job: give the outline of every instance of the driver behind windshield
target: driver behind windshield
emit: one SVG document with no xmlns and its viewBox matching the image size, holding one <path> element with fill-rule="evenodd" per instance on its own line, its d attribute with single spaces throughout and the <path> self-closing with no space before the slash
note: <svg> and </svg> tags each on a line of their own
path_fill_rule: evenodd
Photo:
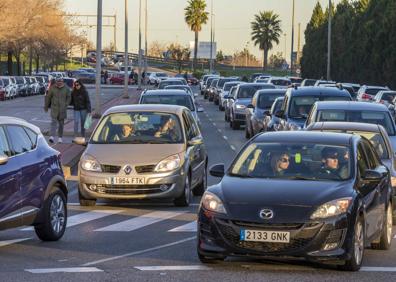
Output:
<svg viewBox="0 0 396 282">
<path fill-rule="evenodd" d="M 322 166 L 320 172 L 323 175 L 330 179 L 339 179 L 340 177 L 340 173 L 339 169 L 340 167 L 339 160 L 339 156 L 338 152 L 336 148 L 331 148 L 327 147 L 322 150 Z"/>
<path fill-rule="evenodd" d="M 279 153 L 275 153 L 271 156 L 271 160 L 270 162 L 273 176 L 282 176 L 286 174 L 284 173 L 287 173 L 289 166 L 290 162 L 290 158 L 288 154 L 289 153 L 283 152 Z"/>
<path fill-rule="evenodd" d="M 171 117 L 169 117 L 165 123 L 159 129 L 155 134 L 154 136 L 158 138 L 167 138 L 173 140 L 171 141 L 175 141 L 179 139 L 178 131 L 176 127 L 176 121 Z"/>
</svg>

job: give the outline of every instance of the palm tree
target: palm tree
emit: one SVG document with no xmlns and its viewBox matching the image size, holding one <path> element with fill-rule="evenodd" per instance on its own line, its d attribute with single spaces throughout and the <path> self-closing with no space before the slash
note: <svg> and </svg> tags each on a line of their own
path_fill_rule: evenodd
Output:
<svg viewBox="0 0 396 282">
<path fill-rule="evenodd" d="M 255 21 L 251 22 L 252 32 L 252 40 L 254 44 L 259 46 L 260 50 L 263 50 L 264 56 L 263 69 L 265 70 L 267 66 L 269 49 L 270 51 L 273 47 L 273 43 L 279 44 L 279 39 L 282 33 L 282 30 L 280 26 L 281 20 L 279 19 L 279 15 L 273 13 L 273 11 L 265 11 L 255 15 Z"/>
<path fill-rule="evenodd" d="M 202 25 L 207 23 L 208 19 L 208 12 L 205 11 L 206 7 L 206 2 L 203 0 L 189 0 L 188 5 L 185 9 L 185 20 L 190 29 L 195 33 L 194 55 L 193 64 L 193 70 L 195 71 L 197 61 L 198 41 L 198 34 L 202 29 Z"/>
</svg>

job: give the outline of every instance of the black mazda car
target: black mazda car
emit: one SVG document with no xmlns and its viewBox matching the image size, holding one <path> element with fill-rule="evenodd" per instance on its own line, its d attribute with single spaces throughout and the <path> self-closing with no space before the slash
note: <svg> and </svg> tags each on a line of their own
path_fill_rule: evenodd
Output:
<svg viewBox="0 0 396 282">
<path fill-rule="evenodd" d="M 198 219 L 198 255 L 201 261 L 205 263 L 224 259 L 229 256 L 304 258 L 310 261 L 335 264 L 344 270 L 357 271 L 361 265 L 365 247 L 370 246 L 376 249 L 389 249 L 392 238 L 392 194 L 389 171 L 382 163 L 370 142 L 362 136 L 341 133 L 297 132 L 272 132 L 258 135 L 245 145 L 236 157 L 226 172 L 222 164 L 213 166 L 210 171 L 211 175 L 224 178 L 219 184 L 210 187 L 202 197 Z"/>
</svg>

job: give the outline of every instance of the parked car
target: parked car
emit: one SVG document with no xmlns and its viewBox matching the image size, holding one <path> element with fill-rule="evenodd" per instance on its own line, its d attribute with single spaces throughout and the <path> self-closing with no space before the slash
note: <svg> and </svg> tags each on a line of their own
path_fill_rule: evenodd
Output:
<svg viewBox="0 0 396 282">
<path fill-rule="evenodd" d="M 64 78 L 63 80 L 66 86 L 70 88 L 70 90 L 72 90 L 74 86 L 74 84 L 76 80 L 75 78 Z"/>
<path fill-rule="evenodd" d="M 204 110 L 196 106 L 194 102 L 194 98 L 188 93 L 183 90 L 148 90 L 143 92 L 139 100 L 139 104 L 159 104 L 174 105 L 183 106 L 187 108 L 191 111 L 196 122 L 200 127 L 201 123 L 198 116 L 198 112 L 202 112 Z"/>
<path fill-rule="evenodd" d="M 364 85 L 360 87 L 360 88 L 357 95 L 357 100 L 360 101 L 365 101 L 369 102 L 374 100 L 375 95 L 380 91 L 387 91 L 391 90 L 387 87 L 375 86 L 370 86 Z"/>
<path fill-rule="evenodd" d="M 263 90 L 258 90 L 254 95 L 252 99 L 251 104 L 247 105 L 246 111 L 245 132 L 245 136 L 248 140 L 255 135 L 263 130 L 263 121 L 265 117 L 265 112 L 269 113 L 269 111 L 273 104 L 276 99 L 285 95 L 287 89 L 265 89 Z"/>
<path fill-rule="evenodd" d="M 230 121 L 230 127 L 234 130 L 240 129 L 240 125 L 244 125 L 246 120 L 246 108 L 251 102 L 253 97 L 258 90 L 267 89 L 275 89 L 275 85 L 270 84 L 247 83 L 238 85 L 236 90 L 234 96 L 230 96 L 229 100 L 230 104 L 230 115 L 229 113 Z"/>
<path fill-rule="evenodd" d="M 0 78 L 3 82 L 3 87 L 5 91 L 6 100 L 7 99 L 12 99 L 16 97 L 16 89 L 15 89 L 9 76 L 2 76 L 4 77 L 0 77 Z"/>
<path fill-rule="evenodd" d="M 199 259 L 204 263 L 222 260 L 229 256 L 266 257 L 296 257 L 324 264 L 336 264 L 341 269 L 349 271 L 359 271 L 364 257 L 365 247 L 369 245 L 374 249 L 389 250 L 392 243 L 392 194 L 389 171 L 381 162 L 369 140 L 354 134 L 311 132 L 303 132 L 273 132 L 258 135 L 243 147 L 227 170 L 223 164 L 213 165 L 210 170 L 210 175 L 222 178 L 221 182 L 208 188 L 202 198 L 198 214 L 197 251 Z M 351 157 L 345 158 L 346 152 Z"/>
<path fill-rule="evenodd" d="M 275 85 L 276 88 L 281 89 L 285 89 L 289 88 L 292 84 L 291 80 L 287 78 L 279 77 L 270 77 L 267 83 Z"/>
<path fill-rule="evenodd" d="M 171 85 L 187 85 L 187 84 L 184 79 L 173 78 L 170 78 L 163 80 L 159 83 L 158 88 L 159 89 L 164 89 L 166 86 Z"/>
<path fill-rule="evenodd" d="M 60 154 L 48 145 L 39 128 L 18 118 L 1 116 L 0 121 L 0 195 L 0 230 L 26 225 L 33 225 L 37 235 L 41 240 L 50 241 L 59 240 L 65 232 L 67 220 L 67 196 L 68 192 L 61 165 Z"/>
<path fill-rule="evenodd" d="M 83 83 L 90 84 L 95 83 L 96 79 L 96 75 L 95 73 L 91 73 L 83 71 L 79 72 L 77 72 L 74 76 L 74 78 L 83 82 Z"/>
<path fill-rule="evenodd" d="M 79 163 L 79 197 L 81 205 L 94 205 L 97 199 L 103 198 L 108 199 L 171 199 L 176 206 L 189 206 L 191 199 L 191 191 L 196 195 L 201 195 L 205 192 L 207 184 L 207 168 L 208 158 L 202 135 L 190 111 L 185 107 L 170 105 L 149 105 L 132 105 L 112 107 L 102 116 L 89 141 Z M 85 144 L 84 137 L 75 141 L 80 144 Z"/>
<path fill-rule="evenodd" d="M 231 88 L 240 84 L 241 84 L 245 83 L 241 81 L 236 81 L 226 82 L 223 87 L 219 95 L 219 109 L 220 111 L 224 111 L 227 103 L 228 98 L 229 100 L 229 95 Z"/>
<path fill-rule="evenodd" d="M 42 76 L 35 76 L 35 78 L 39 86 L 39 93 L 40 95 L 44 95 L 45 94 L 46 86 L 45 78 Z M 67 79 L 69 78 L 64 78 Z"/>
<path fill-rule="evenodd" d="M 316 101 L 342 101 L 346 102 L 352 100 L 350 94 L 346 91 L 336 88 L 314 87 L 299 87 L 295 88 L 289 88 L 285 95 L 285 100 L 280 111 L 276 112 L 276 116 L 281 119 L 279 125 L 274 128 L 277 130 L 299 130 L 303 128 L 312 107 Z"/>
<path fill-rule="evenodd" d="M 393 206 L 393 224 L 396 224 L 396 210 L 395 212 L 396 204 L 396 167 L 394 151 L 392 147 L 391 142 L 387 133 L 383 126 L 375 124 L 364 123 L 344 122 L 315 122 L 306 129 L 309 131 L 332 132 L 336 132 L 352 134 L 357 134 L 369 140 L 382 162 L 389 170 L 391 177 L 391 185 L 393 189 L 393 198 L 392 202 Z"/>
<path fill-rule="evenodd" d="M 307 120 L 306 127 L 315 122 L 324 122 L 328 121 L 339 122 L 353 122 L 374 124 L 378 124 L 383 126 L 387 132 L 392 144 L 392 148 L 396 153 L 396 130 L 394 121 L 387 107 L 383 104 L 364 102 L 338 102 L 335 101 L 331 102 L 316 102 Z"/>
<path fill-rule="evenodd" d="M 17 86 L 17 95 L 20 96 L 27 96 L 28 94 L 27 86 L 24 79 L 20 76 L 16 76 L 15 78 Z"/>
<path fill-rule="evenodd" d="M 276 113 L 281 110 L 284 99 L 284 97 L 277 97 L 271 107 L 270 111 L 265 111 L 264 114 L 265 116 L 263 120 L 262 131 L 262 132 L 277 131 L 278 131 L 277 127 L 279 126 L 280 122 L 280 118 L 276 116 Z"/>
<path fill-rule="evenodd" d="M 125 85 L 124 84 L 124 80 L 125 76 L 124 73 L 113 73 L 110 75 L 109 82 L 111 84 Z M 133 84 L 134 82 L 134 80 L 128 77 L 128 84 Z"/>
<path fill-rule="evenodd" d="M 0 101 L 2 101 L 6 100 L 6 91 L 4 85 L 4 83 L 2 79 L 0 79 Z"/>
</svg>

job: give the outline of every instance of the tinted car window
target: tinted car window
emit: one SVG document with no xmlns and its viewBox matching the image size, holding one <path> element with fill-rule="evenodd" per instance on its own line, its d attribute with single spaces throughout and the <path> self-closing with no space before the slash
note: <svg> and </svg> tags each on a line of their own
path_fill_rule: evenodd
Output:
<svg viewBox="0 0 396 282">
<path fill-rule="evenodd" d="M 248 85 L 250 86 L 246 86 L 240 87 L 237 96 L 237 98 L 252 98 L 256 92 L 257 91 L 261 89 L 270 89 L 274 87 L 275 86 L 269 85 Z"/>
<path fill-rule="evenodd" d="M 224 91 L 228 91 L 234 86 L 238 85 L 238 83 L 225 83 L 223 89 Z"/>
<path fill-rule="evenodd" d="M 324 96 L 320 97 L 310 96 L 298 96 L 296 97 L 292 97 L 290 103 L 290 108 L 289 113 L 290 117 L 295 118 L 305 117 L 308 116 L 313 104 L 317 101 L 351 101 L 350 97 L 342 96 Z"/>
<path fill-rule="evenodd" d="M 217 86 L 218 88 L 222 88 L 226 82 L 234 81 L 238 79 L 234 78 L 236 79 L 232 78 L 228 78 L 226 79 L 220 79 Z"/>
<path fill-rule="evenodd" d="M 278 79 L 280 80 L 276 79 L 274 79 L 270 81 L 272 82 L 271 83 L 278 86 L 287 86 L 291 85 L 291 82 L 286 80 Z"/>
<path fill-rule="evenodd" d="M 29 137 L 24 129 L 20 126 L 7 126 L 7 131 L 10 138 L 10 142 L 12 145 L 12 147 L 14 154 L 20 154 L 28 151 L 32 149 L 33 145 Z"/>
<path fill-rule="evenodd" d="M 32 143 L 32 148 L 35 148 L 37 144 L 37 136 L 38 138 L 37 134 L 28 128 L 24 128 L 30 139 Z"/>
<path fill-rule="evenodd" d="M 274 114 L 279 111 L 281 110 L 284 99 L 278 99 L 272 106 L 272 108 L 271 113 Z"/>
<path fill-rule="evenodd" d="M 3 154 L 10 157 L 11 156 L 11 152 L 9 146 L 5 133 L 5 132 L 3 127 L 0 127 L 0 154 Z"/>
<path fill-rule="evenodd" d="M 385 89 L 368 88 L 370 89 L 366 89 L 365 92 L 366 94 L 375 95 L 380 91 Z"/>
<path fill-rule="evenodd" d="M 266 94 L 260 94 L 259 97 L 257 105 L 258 108 L 263 109 L 267 109 L 271 107 L 276 98 L 280 97 L 281 95 L 274 93 L 275 94 L 268 93 L 264 93 Z"/>
<path fill-rule="evenodd" d="M 143 104 L 162 104 L 175 105 L 182 106 L 186 107 L 192 111 L 195 111 L 194 103 L 193 102 L 190 95 L 167 95 L 161 94 L 163 95 L 151 95 L 143 96 L 140 103 Z"/>
<path fill-rule="evenodd" d="M 360 176 L 364 175 L 366 170 L 368 169 L 368 165 L 366 160 L 365 158 L 364 151 L 361 144 L 359 144 L 358 149 L 357 159 L 359 174 L 360 172 Z"/>
<path fill-rule="evenodd" d="M 334 110 L 320 110 L 317 114 L 316 121 L 336 121 L 355 122 L 375 124 L 379 124 L 383 126 L 386 130 L 389 136 L 394 136 L 395 134 L 394 125 L 389 113 L 384 111 L 356 111 Z"/>
<path fill-rule="evenodd" d="M 170 85 L 183 85 L 183 82 L 180 80 L 177 80 L 173 81 L 162 81 L 159 86 L 159 89 L 163 89 L 167 86 Z"/>
</svg>

